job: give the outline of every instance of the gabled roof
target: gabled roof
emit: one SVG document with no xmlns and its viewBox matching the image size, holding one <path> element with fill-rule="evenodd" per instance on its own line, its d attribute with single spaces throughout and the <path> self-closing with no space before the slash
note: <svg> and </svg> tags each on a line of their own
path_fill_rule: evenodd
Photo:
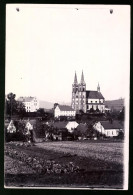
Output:
<svg viewBox="0 0 133 195">
<path fill-rule="evenodd" d="M 63 105 L 58 105 L 58 106 L 61 111 L 73 111 L 75 110 L 70 107 L 71 106 Z"/>
<path fill-rule="evenodd" d="M 120 121 L 112 121 L 112 123 L 109 121 L 100 121 L 101 125 L 103 126 L 105 130 L 114 129 L 123 129 L 123 125 L 118 122 Z"/>
<path fill-rule="evenodd" d="M 67 125 L 78 125 L 76 126 L 80 125 L 75 121 L 68 121 Z"/>
<path fill-rule="evenodd" d="M 102 96 L 101 92 L 95 91 L 88 91 L 87 89 L 86 94 L 86 98 L 99 99 L 104 99 L 103 94 Z"/>
<path fill-rule="evenodd" d="M 36 97 L 30 97 L 32 96 L 28 97 L 20 97 L 19 96 L 18 101 L 26 102 L 30 102 Z"/>
</svg>

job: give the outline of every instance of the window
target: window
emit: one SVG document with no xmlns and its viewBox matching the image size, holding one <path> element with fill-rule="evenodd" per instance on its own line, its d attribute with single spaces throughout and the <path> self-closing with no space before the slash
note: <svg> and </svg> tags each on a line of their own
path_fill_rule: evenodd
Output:
<svg viewBox="0 0 133 195">
<path fill-rule="evenodd" d="M 93 103 L 93 101 L 90 102 Z"/>
<path fill-rule="evenodd" d="M 97 101 L 94 102 L 97 103 Z"/>
</svg>

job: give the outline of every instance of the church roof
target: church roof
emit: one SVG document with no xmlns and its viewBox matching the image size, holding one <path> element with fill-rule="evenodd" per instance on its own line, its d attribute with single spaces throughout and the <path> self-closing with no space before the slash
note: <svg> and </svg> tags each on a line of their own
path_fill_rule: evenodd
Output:
<svg viewBox="0 0 133 195">
<path fill-rule="evenodd" d="M 75 110 L 70 107 L 71 106 L 64 105 L 58 105 L 58 107 L 59 107 L 61 111 L 73 111 Z"/>
<path fill-rule="evenodd" d="M 95 91 L 86 91 L 86 98 L 99 99 L 104 99 L 103 94 L 102 96 L 101 92 Z"/>
</svg>

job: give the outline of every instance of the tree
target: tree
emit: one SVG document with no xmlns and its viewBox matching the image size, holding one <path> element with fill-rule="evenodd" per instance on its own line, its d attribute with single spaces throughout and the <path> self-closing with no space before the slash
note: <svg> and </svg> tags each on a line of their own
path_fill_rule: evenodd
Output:
<svg viewBox="0 0 133 195">
<path fill-rule="evenodd" d="M 37 116 L 42 117 L 43 117 L 45 113 L 44 108 L 39 108 L 37 111 Z"/>
<path fill-rule="evenodd" d="M 5 105 L 6 109 L 6 115 L 9 115 L 12 119 L 12 115 L 14 114 L 18 114 L 21 115 L 25 113 L 26 111 L 25 112 L 25 107 L 23 103 L 15 100 L 16 95 L 12 93 L 9 93 L 7 96 L 5 104 L 7 105 Z"/>
<path fill-rule="evenodd" d="M 26 113 L 25 106 L 22 102 L 16 101 L 16 108 L 15 113 L 20 115 L 21 116 L 22 116 Z"/>
<path fill-rule="evenodd" d="M 90 108 L 90 113 L 94 113 L 94 110 L 93 105 L 91 109 Z"/>
<path fill-rule="evenodd" d="M 14 112 L 16 108 L 16 103 L 15 99 L 16 95 L 12 93 L 10 93 L 7 95 L 6 104 L 6 114 L 10 115 L 11 118 L 12 116 L 12 115 Z"/>
<path fill-rule="evenodd" d="M 125 108 L 123 107 L 118 116 L 118 119 L 122 121 L 124 120 L 125 116 Z"/>
<path fill-rule="evenodd" d="M 100 111 L 98 107 L 96 108 L 96 112 L 98 112 L 99 114 Z"/>
<path fill-rule="evenodd" d="M 54 103 L 54 110 L 58 104 L 59 105 L 58 103 Z"/>
<path fill-rule="evenodd" d="M 84 112 L 81 108 L 79 111 L 79 115 L 80 113 L 81 115 L 85 113 Z"/>
</svg>

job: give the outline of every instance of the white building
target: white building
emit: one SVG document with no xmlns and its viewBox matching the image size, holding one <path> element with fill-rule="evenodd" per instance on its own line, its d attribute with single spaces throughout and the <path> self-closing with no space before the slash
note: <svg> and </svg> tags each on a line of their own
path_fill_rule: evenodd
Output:
<svg viewBox="0 0 133 195">
<path fill-rule="evenodd" d="M 59 104 L 55 107 L 54 112 L 54 117 L 58 117 L 57 118 L 61 116 L 74 117 L 75 117 L 76 113 L 76 111 L 69 106 L 63 105 L 59 105 Z"/>
<path fill-rule="evenodd" d="M 36 112 L 39 108 L 39 102 L 37 98 L 35 97 L 30 97 L 32 96 L 28 97 L 22 97 L 18 98 L 18 101 L 22 102 L 25 106 L 26 112 Z"/>
<path fill-rule="evenodd" d="M 93 126 L 94 129 L 100 133 L 106 136 L 107 137 L 114 137 L 119 135 L 119 132 L 123 130 L 123 128 L 121 124 L 117 121 L 111 121 L 113 122 L 109 121 L 102 121 L 100 122 L 96 122 Z"/>
<path fill-rule="evenodd" d="M 69 132 L 73 132 L 74 129 L 78 127 L 79 124 L 75 121 L 69 121 L 66 126 L 66 128 L 67 128 Z"/>
</svg>

